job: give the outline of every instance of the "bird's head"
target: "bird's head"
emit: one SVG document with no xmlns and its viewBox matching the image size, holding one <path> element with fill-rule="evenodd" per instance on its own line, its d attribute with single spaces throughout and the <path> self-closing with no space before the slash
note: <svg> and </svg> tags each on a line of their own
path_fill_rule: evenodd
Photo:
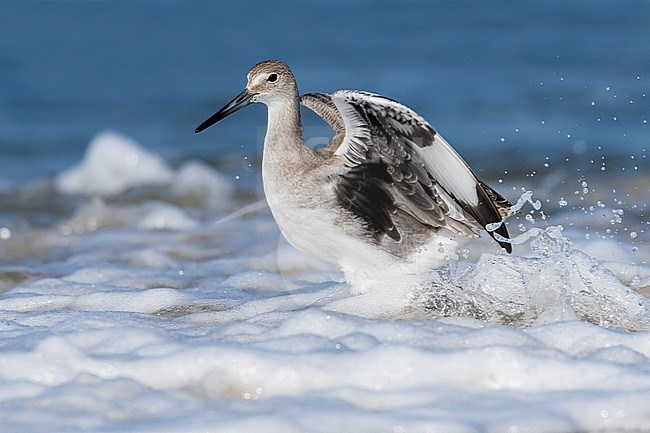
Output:
<svg viewBox="0 0 650 433">
<path fill-rule="evenodd" d="M 247 76 L 248 82 L 245 90 L 233 99 L 221 109 L 196 128 L 195 132 L 198 133 L 213 125 L 224 118 L 246 106 L 256 102 L 260 102 L 270 105 L 289 99 L 297 99 L 298 95 L 297 86 L 292 71 L 286 63 L 276 60 L 268 60 L 259 63 L 252 67 Z"/>
</svg>

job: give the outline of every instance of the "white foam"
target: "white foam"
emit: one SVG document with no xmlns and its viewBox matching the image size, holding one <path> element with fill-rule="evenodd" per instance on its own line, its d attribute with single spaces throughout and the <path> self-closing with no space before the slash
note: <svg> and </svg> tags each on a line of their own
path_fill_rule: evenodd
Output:
<svg viewBox="0 0 650 433">
<path fill-rule="evenodd" d="M 284 242 L 263 201 L 243 206 L 233 213 L 227 203 L 232 188 L 210 167 L 187 162 L 154 192 L 155 200 L 146 194 L 88 199 L 57 197 L 67 202 L 43 224 L 10 225 L 12 236 L 0 243 L 0 253 L 13 264 L 0 266 L 3 289 L 0 293 L 0 416 L 3 433 L 31 431 L 238 432 L 426 431 L 443 433 L 644 431 L 650 421 L 647 404 L 650 399 L 648 300 L 634 290 L 650 287 L 650 267 L 641 263 L 629 245 L 607 238 L 573 244 L 569 239 L 581 226 L 573 225 L 569 236 L 557 226 L 532 225 L 517 242 L 516 255 L 494 254 L 494 244 L 486 235 L 463 260 L 424 277 L 404 277 L 355 297 L 338 270 L 298 253 Z M 47 188 L 27 190 L 24 197 L 46 197 Z"/>
<path fill-rule="evenodd" d="M 565 322 L 526 330 L 481 324 L 469 319 L 423 322 L 370 320 L 322 311 L 317 308 L 284 308 L 284 316 L 267 322 L 265 311 L 277 311 L 280 305 L 272 297 L 257 303 L 257 308 L 237 309 L 239 315 L 224 314 L 224 320 L 188 327 L 191 321 L 130 316 L 114 311 L 128 304 L 107 292 L 94 299 L 84 295 L 60 312 L 60 321 L 51 325 L 47 334 L 27 327 L 14 327 L 12 334 L 31 344 L 2 352 L 0 378 L 18 396 L 30 399 L 31 404 L 20 410 L 13 403 L 16 398 L 0 392 L 5 404 L 0 410 L 6 426 L 86 428 L 108 428 L 120 419 L 132 431 L 151 431 L 152 424 L 137 424 L 143 417 L 154 416 L 172 431 L 188 421 L 197 429 L 242 431 L 251 426 L 249 417 L 293 431 L 328 431 L 343 423 L 348 430 L 363 431 L 369 426 L 381 427 L 386 422 L 417 430 L 428 425 L 447 431 L 504 431 L 514 424 L 559 433 L 580 424 L 584 430 L 645 428 L 650 379 L 644 368 L 650 355 L 650 335 L 615 332 L 581 322 Z M 148 311 L 168 303 L 181 307 L 187 300 L 158 291 L 146 291 L 143 298 L 131 298 L 131 304 L 148 303 L 161 294 L 164 301 L 149 305 Z M 48 406 L 47 417 L 30 418 L 33 409 Z M 322 427 L 314 429 L 313 419 L 323 416 Z M 98 415 L 107 410 L 114 414 L 109 419 Z M 92 313 L 83 313 L 90 304 L 95 308 Z M 289 409 L 298 403 L 299 413 Z M 336 422 L 327 419 L 336 413 Z"/>
<path fill-rule="evenodd" d="M 150 230 L 182 230 L 196 227 L 198 223 L 194 220 L 186 215 L 181 209 L 169 204 L 157 202 L 148 203 L 146 210 L 137 224 L 137 227 Z"/>
<path fill-rule="evenodd" d="M 141 290 L 128 290 L 112 284 L 99 284 L 101 281 L 116 277 L 122 273 L 116 272 L 107 275 L 104 270 L 93 269 L 88 272 L 83 272 L 72 275 L 63 280 L 55 279 L 42 280 L 33 285 L 18 288 L 13 296 L 0 300 L 0 309 L 15 311 L 29 312 L 58 311 L 64 309 L 77 309 L 83 311 L 123 311 L 149 313 L 184 302 L 188 298 L 176 289 L 160 288 Z M 93 281 L 85 284 L 78 282 L 78 280 Z"/>
<path fill-rule="evenodd" d="M 108 196 L 120 193 L 131 187 L 145 185 L 170 183 L 174 174 L 161 157 L 146 150 L 133 140 L 114 131 L 107 131 L 98 134 L 91 140 L 83 160 L 80 164 L 61 173 L 56 179 L 56 187 L 61 193 L 70 194 Z"/>
</svg>

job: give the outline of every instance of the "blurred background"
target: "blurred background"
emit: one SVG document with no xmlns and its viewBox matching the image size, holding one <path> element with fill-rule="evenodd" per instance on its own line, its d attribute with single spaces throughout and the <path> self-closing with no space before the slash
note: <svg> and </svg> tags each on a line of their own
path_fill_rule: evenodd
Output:
<svg viewBox="0 0 650 433">
<path fill-rule="evenodd" d="M 266 120 L 263 106 L 245 110 L 202 136 L 194 136 L 194 127 L 243 88 L 248 69 L 260 60 L 275 58 L 285 60 L 294 70 L 302 93 L 346 88 L 370 90 L 400 100 L 418 111 L 454 145 L 472 165 L 490 173 L 541 171 L 548 160 L 593 166 L 588 160 L 605 156 L 610 164 L 633 170 L 632 154 L 638 163 L 648 147 L 650 107 L 650 2 L 644 1 L 533 1 L 334 1 L 215 2 L 211 1 L 3 1 L 0 17 L 0 182 L 7 184 L 50 175 L 78 161 L 91 137 L 103 129 L 116 129 L 172 160 L 197 157 L 225 164 L 228 171 L 245 170 L 261 144 Z M 323 124 L 305 113 L 306 134 L 323 135 Z"/>
</svg>

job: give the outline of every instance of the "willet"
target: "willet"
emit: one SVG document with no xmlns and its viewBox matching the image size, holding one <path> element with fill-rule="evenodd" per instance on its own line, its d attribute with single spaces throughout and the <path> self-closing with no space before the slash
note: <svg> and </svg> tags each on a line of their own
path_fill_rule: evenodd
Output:
<svg viewBox="0 0 650 433">
<path fill-rule="evenodd" d="M 272 213 L 284 237 L 296 248 L 310 255 L 338 264 L 350 284 L 360 290 L 379 280 L 396 279 L 429 271 L 456 257 L 456 249 L 470 239 L 478 237 L 481 229 L 490 228 L 489 234 L 508 252 L 512 251 L 507 229 L 501 221 L 510 214 L 510 203 L 498 193 L 478 179 L 462 158 L 426 121 L 412 110 L 389 98 L 361 91 L 341 90 L 331 94 L 306 94 L 300 97 L 294 76 L 288 65 L 280 61 L 272 60 L 259 63 L 248 72 L 246 89 L 195 129 L 198 133 L 251 103 L 262 102 L 268 106 L 268 125 L 263 152 L 262 173 L 265 195 Z M 313 110 L 333 128 L 335 135 L 330 144 L 319 152 L 311 151 L 303 142 L 300 103 Z"/>
</svg>

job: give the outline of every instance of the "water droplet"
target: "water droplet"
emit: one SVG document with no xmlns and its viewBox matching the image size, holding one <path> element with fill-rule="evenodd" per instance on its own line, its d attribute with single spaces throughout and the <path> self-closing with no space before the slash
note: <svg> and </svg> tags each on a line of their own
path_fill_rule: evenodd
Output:
<svg viewBox="0 0 650 433">
<path fill-rule="evenodd" d="M 0 227 L 0 240 L 8 240 L 12 237 L 12 233 L 10 229 L 6 227 Z"/>
<path fill-rule="evenodd" d="M 502 143 L 506 141 L 507 140 L 503 137 L 501 137 L 500 140 Z"/>
</svg>

